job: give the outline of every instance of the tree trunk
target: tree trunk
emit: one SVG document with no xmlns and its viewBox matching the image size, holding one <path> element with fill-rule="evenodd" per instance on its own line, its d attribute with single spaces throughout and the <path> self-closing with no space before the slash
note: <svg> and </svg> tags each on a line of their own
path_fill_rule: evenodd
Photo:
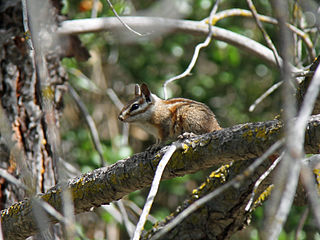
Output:
<svg viewBox="0 0 320 240">
<path fill-rule="evenodd" d="M 66 73 L 61 64 L 61 57 L 72 54 L 72 49 L 68 47 L 71 41 L 79 43 L 79 39 L 65 37 L 63 47 L 56 43 L 46 46 L 45 38 L 40 36 L 47 34 L 49 40 L 62 40 L 53 34 L 57 26 L 57 18 L 63 19 L 58 13 L 61 7 L 60 1 L 54 0 L 50 2 L 44 1 L 27 1 L 27 14 L 22 11 L 21 0 L 8 0 L 0 2 L 0 29 L 1 33 L 0 40 L 0 64 L 1 68 L 0 83 L 1 102 L 3 109 L 1 116 L 1 141 L 0 146 L 1 156 L 0 167 L 6 170 L 26 185 L 27 191 L 7 182 L 4 178 L 0 179 L 0 204 L 1 210 L 27 197 L 31 197 L 37 194 L 46 192 L 51 187 L 58 183 L 59 178 L 57 169 L 59 157 L 57 154 L 59 138 L 59 119 L 62 108 L 62 97 L 67 88 L 66 83 Z M 30 31 L 25 33 L 24 20 Z M 42 11 L 35 13 L 34 5 Z M 87 56 L 82 48 L 80 52 Z"/>
</svg>

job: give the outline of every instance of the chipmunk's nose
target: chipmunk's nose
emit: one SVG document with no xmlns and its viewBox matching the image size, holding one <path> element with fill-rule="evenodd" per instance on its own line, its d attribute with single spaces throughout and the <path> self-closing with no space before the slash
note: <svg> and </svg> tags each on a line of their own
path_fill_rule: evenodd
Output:
<svg viewBox="0 0 320 240">
<path fill-rule="evenodd" d="M 123 114 L 119 114 L 118 118 L 120 121 L 124 121 L 124 119 L 122 115 Z"/>
</svg>

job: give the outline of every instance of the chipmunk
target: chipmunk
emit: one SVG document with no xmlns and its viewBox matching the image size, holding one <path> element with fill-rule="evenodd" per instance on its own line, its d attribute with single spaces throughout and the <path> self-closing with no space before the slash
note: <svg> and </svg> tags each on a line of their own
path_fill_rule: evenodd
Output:
<svg viewBox="0 0 320 240">
<path fill-rule="evenodd" d="M 165 141 L 175 139 L 185 133 L 202 134 L 221 129 L 217 121 L 213 112 L 205 104 L 185 98 L 173 98 L 168 100 L 164 100 L 151 93 L 146 84 L 142 83 L 139 87 L 137 83 L 135 86 L 135 98 L 132 100 L 123 108 L 118 117 L 120 121 L 136 124 L 157 138 L 157 143 L 161 143 Z"/>
</svg>

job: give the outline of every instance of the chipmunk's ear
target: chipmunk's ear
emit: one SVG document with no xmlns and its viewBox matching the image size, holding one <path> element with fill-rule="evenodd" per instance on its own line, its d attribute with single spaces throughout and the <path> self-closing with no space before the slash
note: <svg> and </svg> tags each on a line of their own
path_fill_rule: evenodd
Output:
<svg viewBox="0 0 320 240">
<path fill-rule="evenodd" d="M 135 96 L 138 97 L 136 96 L 141 96 L 141 90 L 139 85 L 137 84 L 135 84 Z"/>
<path fill-rule="evenodd" d="M 140 86 L 141 91 L 143 95 L 144 95 L 147 102 L 151 102 L 152 97 L 151 94 L 150 90 L 149 90 L 147 85 L 144 83 L 143 82 Z"/>
</svg>

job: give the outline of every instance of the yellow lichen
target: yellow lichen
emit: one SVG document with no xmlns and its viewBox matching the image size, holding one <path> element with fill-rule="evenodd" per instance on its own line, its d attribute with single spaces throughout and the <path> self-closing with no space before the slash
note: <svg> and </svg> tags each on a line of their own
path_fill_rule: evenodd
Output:
<svg viewBox="0 0 320 240">
<path fill-rule="evenodd" d="M 183 152 L 182 151 L 183 154 L 187 153 L 187 152 L 189 148 L 190 147 L 186 144 L 182 144 Z"/>
<path fill-rule="evenodd" d="M 247 138 L 248 142 L 251 142 L 253 139 L 253 134 L 252 130 L 247 130 L 249 131 L 245 131 L 242 136 L 245 138 Z"/>
<path fill-rule="evenodd" d="M 313 173 L 314 173 L 316 177 L 317 185 L 319 193 L 320 195 L 320 169 L 319 168 L 315 168 L 314 170 L 313 168 Z"/>
<path fill-rule="evenodd" d="M 266 139 L 266 130 L 265 126 L 262 128 L 260 128 L 256 129 L 256 137 L 261 139 L 264 140 Z"/>
<path fill-rule="evenodd" d="M 255 208 L 256 206 L 261 204 L 271 193 L 272 189 L 273 189 L 274 185 L 269 185 L 260 195 L 256 201 L 254 203 Z"/>
<path fill-rule="evenodd" d="M 49 100 L 53 100 L 54 96 L 54 91 L 52 87 L 48 86 L 47 86 L 42 89 L 42 93 L 43 97 Z"/>
</svg>

